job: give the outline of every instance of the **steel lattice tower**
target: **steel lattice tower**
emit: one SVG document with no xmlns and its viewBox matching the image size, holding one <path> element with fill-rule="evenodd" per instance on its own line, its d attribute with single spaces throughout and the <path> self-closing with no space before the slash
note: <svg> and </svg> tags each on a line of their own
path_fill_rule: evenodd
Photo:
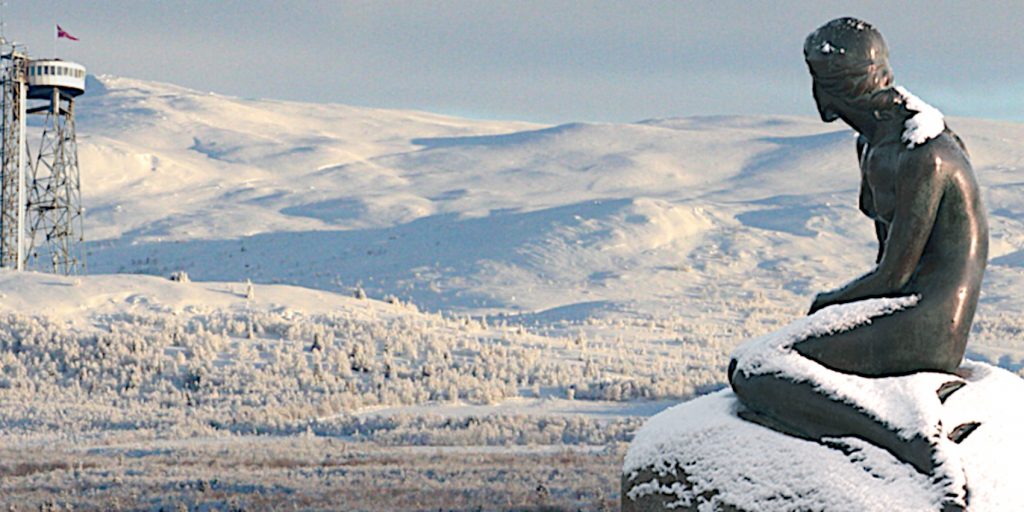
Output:
<svg viewBox="0 0 1024 512">
<path fill-rule="evenodd" d="M 65 274 L 84 273 L 85 262 L 81 250 L 83 239 L 83 220 L 75 127 L 74 103 L 76 97 L 85 91 L 85 68 L 80 65 L 58 59 L 31 60 L 12 46 L 3 56 L 0 80 L 2 116 L 0 127 L 2 134 L 0 180 L 0 267 L 22 270 L 33 259 L 39 268 Z M 38 151 L 33 156 L 26 144 L 26 120 L 29 115 L 39 115 L 44 117 Z"/>
<path fill-rule="evenodd" d="M 40 245 L 32 249 L 32 256 L 37 257 L 42 265 L 51 264 L 54 273 L 72 274 L 84 270 L 84 261 L 81 252 L 83 212 L 81 198 L 74 114 L 74 98 L 61 93 L 59 88 L 51 87 L 49 104 L 27 110 L 29 114 L 46 114 L 38 153 L 32 165 L 31 191 L 28 207 L 33 242 Z"/>
<path fill-rule="evenodd" d="M 22 270 L 28 255 L 26 244 L 26 207 L 28 199 L 25 180 L 28 157 L 25 144 L 25 107 L 27 96 L 27 86 L 25 78 L 27 58 L 13 47 L 5 48 L 0 64 L 0 136 L 2 140 L 0 147 L 0 267 Z"/>
</svg>

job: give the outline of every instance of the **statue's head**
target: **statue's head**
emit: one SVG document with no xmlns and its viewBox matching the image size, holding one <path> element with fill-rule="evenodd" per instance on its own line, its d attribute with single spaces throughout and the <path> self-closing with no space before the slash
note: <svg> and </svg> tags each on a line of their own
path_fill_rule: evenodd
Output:
<svg viewBox="0 0 1024 512">
<path fill-rule="evenodd" d="M 804 55 L 814 82 L 814 94 L 822 120 L 830 122 L 840 117 L 839 110 L 869 104 L 873 94 L 891 86 L 893 77 L 888 60 L 888 49 L 880 32 L 868 23 L 854 18 L 838 18 L 827 23 L 809 35 L 804 44 Z"/>
</svg>

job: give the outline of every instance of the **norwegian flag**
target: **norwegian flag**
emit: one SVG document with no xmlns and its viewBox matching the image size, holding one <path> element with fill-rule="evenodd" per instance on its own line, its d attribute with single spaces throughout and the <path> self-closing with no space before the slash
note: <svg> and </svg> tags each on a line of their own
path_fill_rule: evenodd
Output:
<svg viewBox="0 0 1024 512">
<path fill-rule="evenodd" d="M 79 39 L 73 36 L 67 32 L 58 24 L 56 26 L 57 34 L 57 38 L 65 38 L 74 41 L 79 41 Z"/>
</svg>

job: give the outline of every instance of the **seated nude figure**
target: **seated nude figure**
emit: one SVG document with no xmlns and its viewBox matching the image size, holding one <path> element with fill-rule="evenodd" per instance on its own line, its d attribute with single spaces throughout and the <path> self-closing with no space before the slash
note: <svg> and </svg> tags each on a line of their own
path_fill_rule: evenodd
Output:
<svg viewBox="0 0 1024 512">
<path fill-rule="evenodd" d="M 860 210 L 874 221 L 879 247 L 875 268 L 838 289 L 816 295 L 809 313 L 831 306 L 872 299 L 917 296 L 917 303 L 845 331 L 799 340 L 791 349 L 833 371 L 872 378 L 908 375 L 920 371 L 955 373 L 963 358 L 987 260 L 988 228 L 979 188 L 961 140 L 945 126 L 940 113 L 901 88 L 893 86 L 886 45 L 879 32 L 866 22 L 844 17 L 826 24 L 806 38 L 804 54 L 813 79 L 813 95 L 823 122 L 842 120 L 860 134 L 856 146 L 861 172 Z M 927 473 L 930 466 L 926 450 L 904 449 L 900 440 L 888 435 L 883 427 L 817 392 L 814 385 L 777 374 L 749 374 L 733 359 L 729 371 L 730 384 L 747 410 L 773 428 L 810 438 L 850 435 L 876 442 Z"/>
</svg>

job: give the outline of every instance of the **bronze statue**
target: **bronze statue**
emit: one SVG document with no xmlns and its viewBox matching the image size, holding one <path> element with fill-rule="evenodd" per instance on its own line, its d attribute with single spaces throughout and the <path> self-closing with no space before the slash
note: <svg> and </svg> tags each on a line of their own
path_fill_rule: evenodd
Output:
<svg viewBox="0 0 1024 512">
<path fill-rule="evenodd" d="M 787 435 L 810 440 L 836 450 L 878 480 L 888 479 L 871 458 L 866 442 L 887 451 L 926 476 L 935 509 L 960 512 L 971 506 L 972 490 L 991 483 L 967 480 L 987 473 L 968 473 L 972 443 L 961 444 L 979 429 L 995 429 L 975 440 L 982 443 L 1007 426 L 980 407 L 978 416 L 965 417 L 963 403 L 989 391 L 973 384 L 989 378 L 982 364 L 961 364 L 987 261 L 988 228 L 978 186 L 962 141 L 946 127 L 942 114 L 893 83 L 886 45 L 877 29 L 862 21 L 841 17 L 826 24 L 805 39 L 804 54 L 813 79 L 813 95 L 823 122 L 841 119 L 860 134 L 856 144 L 861 173 L 860 210 L 873 221 L 879 245 L 873 270 L 840 288 L 816 295 L 808 316 L 736 348 L 727 375 L 740 405 L 725 410 L 707 407 L 716 401 L 734 406 L 728 394 L 701 398 L 703 406 L 676 410 L 663 417 L 681 421 L 692 411 L 738 416 Z M 789 500 L 812 498 L 819 488 L 796 490 L 789 480 L 802 471 L 779 476 L 738 470 L 739 479 L 717 479 L 734 463 L 729 445 L 669 453 L 640 465 L 629 463 L 623 477 L 623 510 L 701 509 L 741 510 L 753 505 L 744 492 L 763 485 L 759 508 L 784 510 L 797 509 Z M 665 443 L 705 444 L 711 429 L 699 422 L 685 423 L 675 432 L 664 420 L 649 431 L 636 433 L 641 447 L 631 454 L 646 457 Z M 752 425 L 718 420 L 710 426 L 727 431 L 717 442 L 730 443 L 752 432 Z M 869 487 L 846 487 L 852 481 L 839 479 L 831 491 L 863 494 Z M 742 463 L 765 447 L 737 448 Z M 791 456 L 785 449 L 774 455 L 767 449 L 765 459 Z M 794 460 L 796 468 L 810 468 L 818 465 Z M 787 464 L 789 460 L 769 460 L 766 467 Z M 1007 382 L 1021 385 L 1012 375 Z"/>
<path fill-rule="evenodd" d="M 917 304 L 845 331 L 801 340 L 791 345 L 794 351 L 832 370 L 867 377 L 900 376 L 922 371 L 954 373 L 962 362 L 987 260 L 988 227 L 978 185 L 962 141 L 946 127 L 939 113 L 899 87 L 894 87 L 885 43 L 877 29 L 859 19 L 841 18 L 827 23 L 805 39 L 804 53 L 813 81 L 813 95 L 823 122 L 841 119 L 860 134 L 856 146 L 862 176 L 860 210 L 874 221 L 879 245 L 875 269 L 836 290 L 818 294 L 811 305 L 810 314 L 833 305 L 880 298 L 917 296 Z M 737 396 L 756 420 L 782 431 L 814 439 L 850 435 L 866 439 L 886 448 L 925 473 L 934 467 L 927 438 L 908 442 L 852 406 L 822 394 L 813 384 L 779 374 L 748 372 L 734 359 L 730 365 L 729 380 Z M 939 400 L 956 389 L 956 384 L 937 391 Z"/>
<path fill-rule="evenodd" d="M 898 375 L 925 370 L 953 372 L 962 361 L 987 261 L 988 229 L 978 187 L 962 141 L 943 124 L 941 133 L 920 144 L 906 140 L 906 122 L 917 114 L 912 110 L 915 99 L 900 88 L 892 88 L 887 49 L 879 32 L 862 21 L 846 18 L 831 22 L 808 37 L 803 50 L 814 80 L 814 96 L 823 121 L 842 119 L 860 134 L 857 145 L 862 177 L 860 209 L 875 222 L 879 243 L 877 268 L 835 291 L 818 294 L 811 307 L 811 313 L 829 305 L 871 298 L 920 295 L 920 302 L 912 309 L 882 318 L 865 327 L 834 336 L 806 340 L 795 347 L 800 353 L 836 370 L 868 376 Z"/>
</svg>

